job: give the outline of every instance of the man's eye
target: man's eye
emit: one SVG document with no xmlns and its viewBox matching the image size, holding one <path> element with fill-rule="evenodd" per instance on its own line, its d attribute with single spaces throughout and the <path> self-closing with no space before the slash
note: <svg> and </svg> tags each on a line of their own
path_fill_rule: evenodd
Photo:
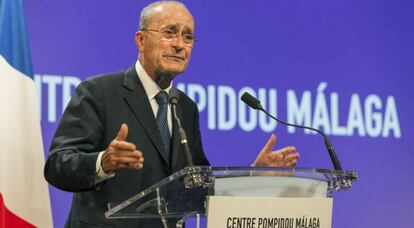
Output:
<svg viewBox="0 0 414 228">
<path fill-rule="evenodd" d="M 173 30 L 167 29 L 163 31 L 163 34 L 166 36 L 171 37 L 175 35 L 175 32 Z"/>
<path fill-rule="evenodd" d="M 183 37 L 185 40 L 192 41 L 194 38 L 194 36 L 189 34 L 184 34 Z"/>
</svg>

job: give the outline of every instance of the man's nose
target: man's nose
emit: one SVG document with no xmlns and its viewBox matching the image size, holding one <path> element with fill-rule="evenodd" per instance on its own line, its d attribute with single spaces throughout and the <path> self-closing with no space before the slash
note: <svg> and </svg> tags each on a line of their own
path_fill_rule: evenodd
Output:
<svg viewBox="0 0 414 228">
<path fill-rule="evenodd" d="M 178 35 L 173 38 L 172 40 L 172 44 L 174 48 L 175 48 L 177 52 L 183 49 L 185 44 L 183 40 L 183 36 L 178 34 Z"/>
</svg>

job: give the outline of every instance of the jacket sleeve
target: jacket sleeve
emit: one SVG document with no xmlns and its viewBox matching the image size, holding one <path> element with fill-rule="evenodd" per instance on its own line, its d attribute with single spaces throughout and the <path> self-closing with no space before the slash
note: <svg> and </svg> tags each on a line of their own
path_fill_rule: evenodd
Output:
<svg viewBox="0 0 414 228">
<path fill-rule="evenodd" d="M 53 139 L 44 169 L 44 174 L 47 181 L 52 185 L 62 190 L 74 192 L 91 190 L 96 188 L 95 184 L 96 170 L 96 161 L 100 151 L 106 149 L 101 144 L 103 134 L 104 107 L 99 89 L 93 81 L 83 81 L 77 88 L 63 115 L 60 123 Z"/>
</svg>

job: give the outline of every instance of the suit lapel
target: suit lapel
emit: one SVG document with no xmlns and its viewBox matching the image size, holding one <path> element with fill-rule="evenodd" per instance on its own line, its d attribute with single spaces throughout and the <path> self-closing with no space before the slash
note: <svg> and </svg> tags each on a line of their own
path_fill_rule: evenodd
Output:
<svg viewBox="0 0 414 228">
<path fill-rule="evenodd" d="M 127 70 L 125 74 L 123 85 L 125 88 L 124 98 L 127 103 L 147 134 L 160 155 L 167 166 L 170 164 L 164 152 L 162 140 L 156 122 L 153 112 L 144 88 L 141 82 L 138 77 L 137 73 L 134 66 L 133 66 Z"/>
</svg>

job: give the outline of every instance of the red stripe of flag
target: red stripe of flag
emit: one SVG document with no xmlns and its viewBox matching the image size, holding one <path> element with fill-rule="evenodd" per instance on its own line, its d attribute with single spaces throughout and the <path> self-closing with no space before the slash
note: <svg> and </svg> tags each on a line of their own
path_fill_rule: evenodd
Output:
<svg viewBox="0 0 414 228">
<path fill-rule="evenodd" d="M 7 208 L 3 199 L 3 197 L 1 193 L 0 194 L 0 228 L 31 228 L 36 227 L 16 215 L 9 210 Z"/>
</svg>

